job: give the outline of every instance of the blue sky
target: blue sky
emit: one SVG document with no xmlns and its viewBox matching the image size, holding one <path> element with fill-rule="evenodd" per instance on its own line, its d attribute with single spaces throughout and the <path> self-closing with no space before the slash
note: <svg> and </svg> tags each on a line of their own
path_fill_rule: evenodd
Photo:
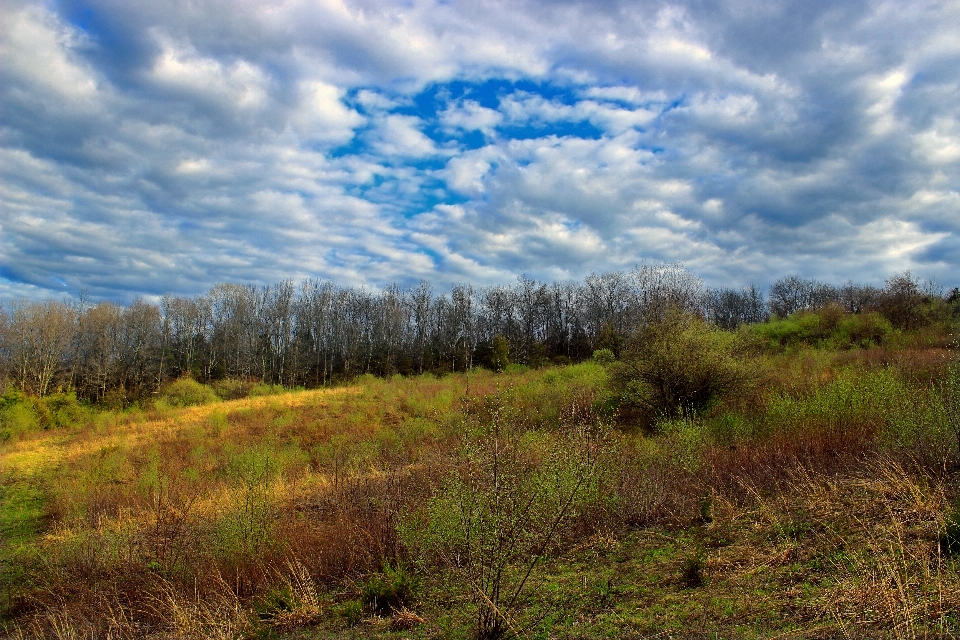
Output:
<svg viewBox="0 0 960 640">
<path fill-rule="evenodd" d="M 481 285 L 512 281 L 520 274 L 552 282 L 654 262 L 681 262 L 711 285 L 767 284 L 785 274 L 876 283 L 903 269 L 954 287 L 960 268 L 960 5 L 954 2 L 795 1 L 596 2 L 300 0 L 261 2 L 233 0 L 101 0 L 46 2 L 7 0 L 0 9 L 0 298 L 76 296 L 76 292 L 124 302 L 139 296 L 201 293 L 217 282 L 269 283 L 286 278 L 318 277 L 372 287 L 428 280 L 442 289 L 457 281 Z"/>
</svg>

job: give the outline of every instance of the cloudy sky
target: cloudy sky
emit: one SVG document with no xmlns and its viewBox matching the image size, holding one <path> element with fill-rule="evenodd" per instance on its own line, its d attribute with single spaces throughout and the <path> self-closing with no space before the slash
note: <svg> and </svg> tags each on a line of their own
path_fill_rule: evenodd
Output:
<svg viewBox="0 0 960 640">
<path fill-rule="evenodd" d="M 378 0 L 69 0 L 45 2 L 2 1 L 0 21 L 0 298 L 60 296 L 86 290 L 92 297 L 128 301 L 137 296 L 201 293 L 217 282 L 268 283 L 287 278 L 319 277 L 375 287 L 427 279 L 442 289 L 457 281 L 480 285 L 513 281 L 520 273 L 549 282 L 656 262 L 681 262 L 712 285 L 764 284 L 786 274 L 876 283 L 904 268 L 952 287 L 960 275 L 960 2 L 851 0 L 544 1 Z"/>
</svg>

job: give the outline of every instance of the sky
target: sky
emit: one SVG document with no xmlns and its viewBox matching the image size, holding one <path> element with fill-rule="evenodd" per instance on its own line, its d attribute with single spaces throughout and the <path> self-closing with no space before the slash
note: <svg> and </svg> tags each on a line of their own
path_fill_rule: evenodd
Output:
<svg viewBox="0 0 960 640">
<path fill-rule="evenodd" d="M 123 302 L 170 293 L 195 296 L 222 282 L 266 284 L 310 277 L 373 288 L 427 280 L 442 289 L 460 281 L 478 286 L 514 282 L 520 274 L 549 283 L 654 263 L 681 263 L 711 286 L 767 285 L 783 275 L 878 284 L 903 269 L 954 287 L 960 275 L 960 2 L 841 0 L 542 1 L 376 0 L 69 0 L 42 2 L 4 0 L 0 5 L 0 300 L 78 295 Z"/>
</svg>

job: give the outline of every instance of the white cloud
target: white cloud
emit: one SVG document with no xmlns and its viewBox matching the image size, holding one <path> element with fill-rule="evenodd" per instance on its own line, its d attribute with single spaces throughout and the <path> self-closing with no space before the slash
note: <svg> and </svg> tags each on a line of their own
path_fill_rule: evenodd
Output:
<svg viewBox="0 0 960 640">
<path fill-rule="evenodd" d="M 155 60 L 148 78 L 158 84 L 225 107 L 240 110 L 257 110 L 265 108 L 268 102 L 268 76 L 257 66 L 241 59 L 227 63 L 214 58 L 199 55 L 192 46 L 175 43 L 172 39 L 157 32 L 155 36 L 162 50 Z"/>
<path fill-rule="evenodd" d="M 919 133 L 915 134 L 913 138 L 917 155 L 927 162 L 934 165 L 941 165 L 954 163 L 960 160 L 960 126 L 955 118 L 941 117 L 936 120 L 931 127 Z"/>
<path fill-rule="evenodd" d="M 376 120 L 374 131 L 370 137 L 370 141 L 377 151 L 385 156 L 392 157 L 397 156 L 415 158 L 436 155 L 438 151 L 433 141 L 420 130 L 423 125 L 421 120 L 415 116 L 395 115 L 389 115 Z"/>
<path fill-rule="evenodd" d="M 352 138 L 356 129 L 365 123 L 366 119 L 356 112 L 346 107 L 343 101 L 345 91 L 335 86 L 316 81 L 305 81 L 300 84 L 300 104 L 291 119 L 300 137 L 305 140 L 344 144 Z"/>
<path fill-rule="evenodd" d="M 459 104 L 450 106 L 439 115 L 440 123 L 449 128 L 469 131 L 478 130 L 489 136 L 493 135 L 495 128 L 503 122 L 504 116 L 499 111 L 481 106 L 478 102 L 471 100 L 465 100 Z"/>
<path fill-rule="evenodd" d="M 193 293 L 221 280 L 260 282 L 312 274 L 372 285 L 406 279 L 504 281 L 524 272 L 535 277 L 573 277 L 648 260 L 681 260 L 715 283 L 767 281 L 785 273 L 874 280 L 899 267 L 947 280 L 958 270 L 957 186 L 960 182 L 960 130 L 955 112 L 960 93 L 960 31 L 953 8 L 933 2 L 808 4 L 801 11 L 773 3 L 628 3 L 330 0 L 261 2 L 99 0 L 81 29 L 47 3 L 20 0 L 0 7 L 0 72 L 3 120 L 0 136 L 0 267 L 20 281 L 0 282 L 0 294 L 86 288 L 119 299 L 171 290 Z"/>
<path fill-rule="evenodd" d="M 99 84 L 96 72 L 77 58 L 73 51 L 83 40 L 81 33 L 62 24 L 56 16 L 39 7 L 26 7 L 12 12 L 4 12 L 0 21 L 0 64 L 6 73 L 32 85 L 44 93 L 71 102 L 74 107 L 87 105 L 95 106 L 99 93 Z"/>
</svg>

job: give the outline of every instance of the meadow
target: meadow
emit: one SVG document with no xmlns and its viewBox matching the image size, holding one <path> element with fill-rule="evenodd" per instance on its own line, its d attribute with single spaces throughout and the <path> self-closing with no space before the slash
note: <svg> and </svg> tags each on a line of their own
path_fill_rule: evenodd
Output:
<svg viewBox="0 0 960 640">
<path fill-rule="evenodd" d="M 880 319 L 827 309 L 725 332 L 688 319 L 581 363 L 380 378 L 366 375 L 318 389 L 289 389 L 233 379 L 202 384 L 186 377 L 166 385 L 149 401 L 123 410 L 82 404 L 67 392 L 36 399 L 9 388 L 0 401 L 0 613 L 6 638 L 292 638 L 953 637 L 960 636 L 960 379 L 952 324 L 896 331 Z"/>
</svg>

